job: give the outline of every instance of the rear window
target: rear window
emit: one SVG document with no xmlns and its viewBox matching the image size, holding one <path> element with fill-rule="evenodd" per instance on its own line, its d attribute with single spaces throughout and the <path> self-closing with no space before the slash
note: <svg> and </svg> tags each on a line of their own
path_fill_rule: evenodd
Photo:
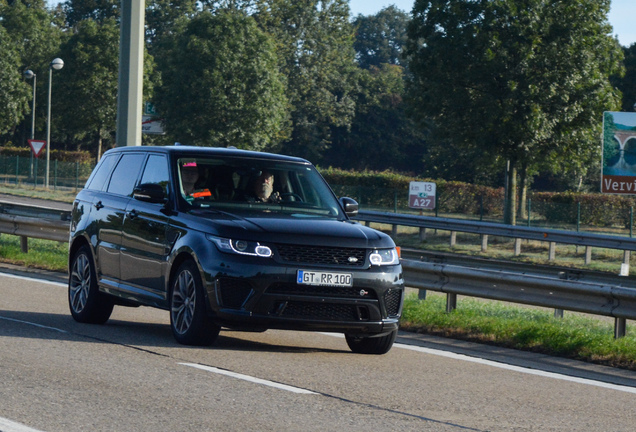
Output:
<svg viewBox="0 0 636 432">
<path fill-rule="evenodd" d="M 117 156 L 111 154 L 103 157 L 98 165 L 87 182 L 85 188 L 87 189 L 100 191 L 104 189 L 104 186 L 113 167 L 117 160 Z"/>
<path fill-rule="evenodd" d="M 132 154 L 124 154 L 113 172 L 108 188 L 108 192 L 110 193 L 127 196 L 132 196 L 133 190 L 142 167 L 145 155 L 140 153 L 136 153 Z"/>
</svg>

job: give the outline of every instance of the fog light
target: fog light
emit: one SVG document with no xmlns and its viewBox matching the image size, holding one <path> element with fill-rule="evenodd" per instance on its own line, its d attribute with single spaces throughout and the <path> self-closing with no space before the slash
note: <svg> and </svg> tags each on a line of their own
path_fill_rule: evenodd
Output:
<svg viewBox="0 0 636 432">
<path fill-rule="evenodd" d="M 272 251 L 269 247 L 260 245 L 256 247 L 255 252 L 258 256 L 264 257 L 268 257 L 272 256 Z"/>
</svg>

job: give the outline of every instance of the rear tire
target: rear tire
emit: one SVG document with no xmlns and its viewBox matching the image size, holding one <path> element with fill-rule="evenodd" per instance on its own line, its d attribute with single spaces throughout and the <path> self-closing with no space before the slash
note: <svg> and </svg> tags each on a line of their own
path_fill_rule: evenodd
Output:
<svg viewBox="0 0 636 432">
<path fill-rule="evenodd" d="M 352 352 L 359 354 L 369 354 L 380 355 L 389 352 L 397 336 L 397 330 L 395 330 L 386 335 L 378 337 L 358 337 L 346 334 L 345 337 L 347 343 Z"/>
<path fill-rule="evenodd" d="M 95 269 L 91 252 L 88 246 L 82 246 L 75 253 L 71 262 L 71 270 L 69 276 L 68 291 L 69 309 L 74 319 L 78 322 L 96 324 L 104 324 L 109 318 L 113 311 L 114 303 L 110 297 L 100 292 L 98 288 Z"/>
<path fill-rule="evenodd" d="M 205 346 L 213 344 L 220 331 L 220 326 L 216 325 L 206 313 L 205 296 L 199 271 L 194 262 L 189 260 L 181 264 L 171 283 L 170 304 L 170 320 L 172 332 L 177 342 L 186 345 Z"/>
</svg>

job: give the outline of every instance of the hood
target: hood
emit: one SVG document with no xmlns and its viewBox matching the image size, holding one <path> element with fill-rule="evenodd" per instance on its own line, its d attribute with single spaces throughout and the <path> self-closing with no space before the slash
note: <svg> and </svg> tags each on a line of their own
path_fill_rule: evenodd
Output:
<svg viewBox="0 0 636 432">
<path fill-rule="evenodd" d="M 198 209 L 188 212 L 188 227 L 220 237 L 264 242 L 294 244 L 306 244 L 320 246 L 336 246 L 361 248 L 386 247 L 394 247 L 394 242 L 389 236 L 381 232 L 351 221 L 303 214 L 269 212 L 247 213 L 243 214 L 223 212 L 205 209 Z"/>
</svg>

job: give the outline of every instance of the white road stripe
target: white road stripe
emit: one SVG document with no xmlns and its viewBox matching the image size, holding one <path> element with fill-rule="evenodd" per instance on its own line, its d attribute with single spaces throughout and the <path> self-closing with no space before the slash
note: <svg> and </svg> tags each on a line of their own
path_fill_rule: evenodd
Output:
<svg viewBox="0 0 636 432">
<path fill-rule="evenodd" d="M 34 429 L 7 419 L 0 417 L 0 431 L 3 432 L 41 432 L 40 430 Z"/>
<path fill-rule="evenodd" d="M 29 325 L 45 329 L 56 331 L 62 333 L 68 333 L 67 331 L 53 327 L 43 325 L 27 321 L 10 318 L 6 317 L 0 316 L 0 319 L 8 321 L 11 321 Z M 0 432 L 5 432 L 1 430 L 0 428 Z"/>
<path fill-rule="evenodd" d="M 477 357 L 473 357 L 461 354 L 441 350 L 398 343 L 394 343 L 393 347 L 403 349 L 449 358 L 457 360 L 475 363 L 512 371 L 572 382 L 599 387 L 630 393 L 636 394 L 636 388 L 628 386 L 614 384 L 588 379 L 576 377 L 524 367 L 516 366 L 500 362 L 493 361 Z M 322 334 L 341 338 L 345 335 L 333 333 L 320 333 Z"/>
<path fill-rule="evenodd" d="M 300 394 L 318 394 L 308 390 L 287 385 L 266 380 L 221 369 L 192 363 L 178 363 L 181 365 L 187 366 L 222 375 L 228 376 L 250 382 L 264 385 Z"/>
<path fill-rule="evenodd" d="M 444 351 L 416 346 L 401 344 L 395 344 L 394 347 L 450 358 L 499 368 L 527 374 L 535 375 L 550 378 L 610 389 L 630 393 L 636 394 L 636 388 L 622 385 L 618 385 L 594 380 L 576 377 L 550 372 L 507 364 L 470 356 Z"/>
<path fill-rule="evenodd" d="M 31 281 L 29 282 L 43 283 L 61 287 L 66 287 L 67 285 L 66 283 L 56 282 L 34 277 L 29 277 L 0 272 L 1 275 L 5 277 L 17 279 Z"/>
</svg>

